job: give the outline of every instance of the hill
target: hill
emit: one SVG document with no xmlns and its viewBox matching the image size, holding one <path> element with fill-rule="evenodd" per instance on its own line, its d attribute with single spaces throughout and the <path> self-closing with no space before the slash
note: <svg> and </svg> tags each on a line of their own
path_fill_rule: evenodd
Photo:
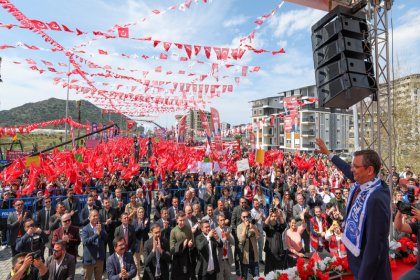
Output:
<svg viewBox="0 0 420 280">
<path fill-rule="evenodd" d="M 27 103 L 21 106 L 13 108 L 9 110 L 4 110 L 0 111 L 0 126 L 10 126 L 35 123 L 64 118 L 66 109 L 66 101 L 61 99 L 51 98 L 50 99 L 33 103 Z M 123 122 L 121 128 L 126 129 L 126 122 L 124 118 L 121 119 L 121 116 L 116 114 L 105 114 L 101 115 L 101 109 L 88 101 L 84 100 L 81 100 L 80 113 L 80 122 L 84 124 L 88 121 L 91 123 L 93 122 L 100 123 L 107 125 L 110 119 L 121 127 L 121 121 Z M 69 115 L 76 121 L 78 121 L 78 110 L 76 101 L 70 99 L 68 105 L 69 111 Z M 63 127 L 55 127 L 58 129 Z"/>
</svg>

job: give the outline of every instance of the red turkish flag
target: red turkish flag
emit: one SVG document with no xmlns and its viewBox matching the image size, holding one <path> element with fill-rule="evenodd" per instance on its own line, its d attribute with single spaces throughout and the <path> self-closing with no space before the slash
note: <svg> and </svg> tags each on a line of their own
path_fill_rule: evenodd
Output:
<svg viewBox="0 0 420 280">
<path fill-rule="evenodd" d="M 47 66 L 52 66 L 54 65 L 50 62 L 45 60 L 40 60 Z"/>
<path fill-rule="evenodd" d="M 100 49 L 98 49 L 98 53 L 102 55 L 108 55 L 108 52 Z"/>
<path fill-rule="evenodd" d="M 258 19 L 258 20 L 255 21 L 255 23 L 259 25 L 263 24 L 263 21 Z"/>
<path fill-rule="evenodd" d="M 168 55 L 164 53 L 161 53 L 159 58 L 164 60 L 168 59 Z"/>
<path fill-rule="evenodd" d="M 173 43 L 168 42 L 164 42 L 163 45 L 166 52 L 168 52 L 168 51 L 170 48 L 172 44 Z"/>
<path fill-rule="evenodd" d="M 198 55 L 201 49 L 201 46 L 199 46 L 195 45 L 194 48 L 196 57 Z"/>
<path fill-rule="evenodd" d="M 242 66 L 242 76 L 246 76 L 248 71 L 248 66 Z"/>
<path fill-rule="evenodd" d="M 129 130 L 134 126 L 135 122 L 131 120 L 127 120 L 127 130 Z"/>
<path fill-rule="evenodd" d="M 213 49 L 215 52 L 218 60 L 222 59 L 221 58 L 221 48 L 215 47 L 213 47 Z"/>
<path fill-rule="evenodd" d="M 190 45 L 184 44 L 184 47 L 186 52 L 188 56 L 188 58 L 191 58 L 192 50 L 192 46 Z"/>
<path fill-rule="evenodd" d="M 282 54 L 286 52 L 285 51 L 284 48 L 281 48 L 281 49 L 277 51 L 273 51 L 272 54 L 273 55 L 279 54 L 282 53 Z"/>
<path fill-rule="evenodd" d="M 152 11 L 154 14 L 160 14 L 160 11 L 156 9 Z"/>
<path fill-rule="evenodd" d="M 59 24 L 57 22 L 53 21 L 49 23 L 47 23 L 47 24 L 51 30 L 60 31 L 62 31 Z"/>
<path fill-rule="evenodd" d="M 122 28 L 124 27 L 119 27 L 118 30 L 118 36 L 121 38 L 128 38 L 129 36 L 129 31 L 128 27 Z"/>
<path fill-rule="evenodd" d="M 64 31 L 69 32 L 74 32 L 67 27 L 68 26 L 62 25 L 62 26 Z"/>
<path fill-rule="evenodd" d="M 239 49 L 238 55 L 238 59 L 242 59 L 243 56 L 246 51 L 246 49 Z"/>
<path fill-rule="evenodd" d="M 228 59 L 229 53 L 229 48 L 222 48 L 222 52 L 221 56 L 222 60 L 224 60 Z"/>
<path fill-rule="evenodd" d="M 44 22 L 37 20 L 31 20 L 32 24 L 38 29 L 48 29 L 48 27 Z"/>
<path fill-rule="evenodd" d="M 182 49 L 183 48 L 183 44 L 178 43 L 174 43 L 178 49 Z"/>
<path fill-rule="evenodd" d="M 153 42 L 153 46 L 155 47 L 162 41 L 155 40 Z"/>
<path fill-rule="evenodd" d="M 210 58 L 211 52 L 211 47 L 207 46 L 204 46 L 205 54 L 208 60 Z"/>
<path fill-rule="evenodd" d="M 237 60 L 238 58 L 238 49 L 231 49 L 231 55 L 233 59 Z"/>
</svg>

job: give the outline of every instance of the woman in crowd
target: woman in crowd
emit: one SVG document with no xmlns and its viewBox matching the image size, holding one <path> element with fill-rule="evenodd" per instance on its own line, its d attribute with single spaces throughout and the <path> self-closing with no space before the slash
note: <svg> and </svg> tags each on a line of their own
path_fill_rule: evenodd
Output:
<svg viewBox="0 0 420 280">
<path fill-rule="evenodd" d="M 290 193 L 289 191 L 285 191 L 281 200 L 280 205 L 281 210 L 286 214 L 286 220 L 288 220 L 291 216 L 292 218 L 292 212 L 294 203 L 291 197 L 290 198 Z"/>
<path fill-rule="evenodd" d="M 342 236 L 342 233 L 341 228 L 338 222 L 334 221 L 329 229 L 326 231 L 325 238 L 329 243 L 329 250 L 331 255 L 342 258 L 346 256 L 346 249 L 344 245 L 341 240 Z"/>
<path fill-rule="evenodd" d="M 301 212 L 300 216 L 302 224 L 298 226 L 295 218 L 289 218 L 289 228 L 286 232 L 286 243 L 288 255 L 287 260 L 287 267 L 295 267 L 296 263 L 298 257 L 304 257 L 304 251 L 302 241 L 302 235 L 306 228 L 306 224 L 304 216 L 308 209 L 309 208 L 305 208 L 305 210 Z"/>
</svg>

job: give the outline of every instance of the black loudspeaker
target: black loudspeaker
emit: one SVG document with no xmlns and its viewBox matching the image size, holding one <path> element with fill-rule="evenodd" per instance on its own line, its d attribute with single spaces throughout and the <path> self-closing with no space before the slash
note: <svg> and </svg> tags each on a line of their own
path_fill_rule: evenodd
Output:
<svg viewBox="0 0 420 280">
<path fill-rule="evenodd" d="M 364 99 L 372 94 L 376 94 L 377 86 L 374 75 L 371 51 L 371 47 L 369 41 L 369 32 L 365 13 L 361 11 L 354 13 L 349 9 L 338 5 L 336 8 L 325 16 L 312 27 L 312 45 L 316 82 L 320 107 L 343 108 L 348 108 Z"/>
</svg>

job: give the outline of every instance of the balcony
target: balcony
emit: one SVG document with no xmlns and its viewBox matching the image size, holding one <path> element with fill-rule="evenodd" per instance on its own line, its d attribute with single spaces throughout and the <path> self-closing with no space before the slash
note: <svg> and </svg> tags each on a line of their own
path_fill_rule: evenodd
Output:
<svg viewBox="0 0 420 280">
<path fill-rule="evenodd" d="M 302 123 L 315 123 L 315 118 L 313 116 L 309 116 L 311 117 L 302 118 Z"/>
<path fill-rule="evenodd" d="M 312 142 L 310 143 L 303 143 L 302 146 L 304 148 L 315 148 L 315 144 Z"/>
<path fill-rule="evenodd" d="M 301 132 L 302 136 L 315 136 L 315 131 L 311 129 L 312 130 L 304 130 Z"/>
</svg>

